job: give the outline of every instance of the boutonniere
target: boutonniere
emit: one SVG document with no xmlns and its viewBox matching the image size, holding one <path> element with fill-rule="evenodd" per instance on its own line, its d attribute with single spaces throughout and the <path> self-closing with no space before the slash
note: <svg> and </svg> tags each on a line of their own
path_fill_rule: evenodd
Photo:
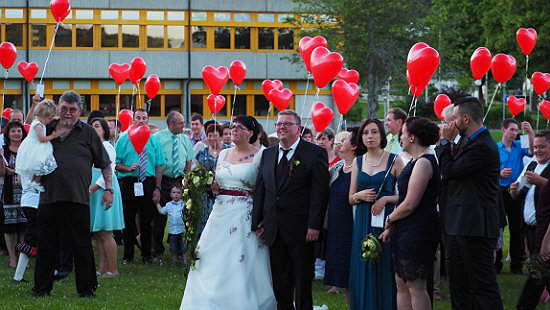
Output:
<svg viewBox="0 0 550 310">
<path fill-rule="evenodd" d="M 291 162 L 289 173 L 289 176 L 292 176 L 294 169 L 298 167 L 301 163 L 299 159 L 295 158 L 297 159 L 293 159 Z"/>
</svg>

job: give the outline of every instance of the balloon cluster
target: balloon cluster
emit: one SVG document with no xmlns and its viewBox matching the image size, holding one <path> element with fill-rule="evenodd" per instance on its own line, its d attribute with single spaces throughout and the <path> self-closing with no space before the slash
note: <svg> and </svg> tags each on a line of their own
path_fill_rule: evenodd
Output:
<svg viewBox="0 0 550 310">
<path fill-rule="evenodd" d="M 231 62 L 229 69 L 225 66 L 221 66 L 217 68 L 210 65 L 204 66 L 202 69 L 202 74 L 203 80 L 207 85 L 211 93 L 207 98 L 207 103 L 212 114 L 216 114 L 226 105 L 226 97 L 219 94 L 230 78 L 236 87 L 240 87 L 246 76 L 247 68 L 245 63 L 240 60 L 235 60 Z"/>
<path fill-rule="evenodd" d="M 114 63 L 109 65 L 108 72 L 115 82 L 119 87 L 128 80 L 137 87 L 147 71 L 147 66 L 144 60 L 140 57 L 134 57 L 130 64 L 120 64 Z M 160 89 L 160 80 L 157 74 L 153 74 L 148 76 L 145 82 L 145 89 L 149 98 L 154 99 Z"/>
<path fill-rule="evenodd" d="M 334 80 L 331 86 L 332 96 L 340 114 L 342 115 L 347 114 L 359 97 L 360 89 L 357 84 L 360 77 L 358 71 L 344 68 L 344 59 L 340 54 L 329 50 L 327 41 L 323 36 L 310 37 L 306 36 L 300 40 L 298 49 L 304 63 L 306 69 L 312 76 L 317 89 L 321 89 L 325 87 Z M 322 131 L 331 123 L 334 117 L 334 112 L 319 101 L 313 104 L 311 112 L 311 118 L 316 131 Z M 271 90 L 267 94 L 264 87 L 264 93 L 269 100 L 280 110 L 275 103 L 280 100 L 281 92 L 276 90 Z M 292 99 L 288 97 L 288 103 L 281 108 L 286 108 Z M 289 89 L 285 94 L 291 93 Z"/>
</svg>

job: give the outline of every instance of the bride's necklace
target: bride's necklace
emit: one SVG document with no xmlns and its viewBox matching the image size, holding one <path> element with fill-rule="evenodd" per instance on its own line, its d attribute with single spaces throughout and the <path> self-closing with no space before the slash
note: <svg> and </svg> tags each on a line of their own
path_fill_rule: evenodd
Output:
<svg viewBox="0 0 550 310">
<path fill-rule="evenodd" d="M 382 155 L 381 155 L 375 165 L 374 163 L 368 161 L 368 155 L 366 155 L 367 157 L 366 163 L 370 166 L 372 167 L 376 167 L 380 165 L 382 160 L 384 157 L 385 153 L 383 151 Z"/>
</svg>

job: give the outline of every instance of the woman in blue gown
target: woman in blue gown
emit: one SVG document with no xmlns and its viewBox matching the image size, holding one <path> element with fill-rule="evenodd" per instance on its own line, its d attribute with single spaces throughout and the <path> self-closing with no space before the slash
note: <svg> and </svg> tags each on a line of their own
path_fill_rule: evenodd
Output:
<svg viewBox="0 0 550 310">
<path fill-rule="evenodd" d="M 383 213 L 386 217 L 393 209 L 393 205 L 397 200 L 395 193 L 395 180 L 402 167 L 401 161 L 396 159 L 396 155 L 384 151 L 387 142 L 383 124 L 377 120 L 370 119 L 365 121 L 359 129 L 357 143 L 358 156 L 355 160 L 352 169 L 351 183 L 349 195 L 350 204 L 355 205 L 354 222 L 351 255 L 349 290 L 350 292 L 350 310 L 375 310 L 396 309 L 396 289 L 392 264 L 390 244 L 384 244 L 382 253 L 377 259 L 368 261 L 363 259 L 361 245 L 364 238 L 370 234 L 378 236 L 383 232 L 383 221 L 374 228 L 371 224 L 372 216 Z"/>
</svg>

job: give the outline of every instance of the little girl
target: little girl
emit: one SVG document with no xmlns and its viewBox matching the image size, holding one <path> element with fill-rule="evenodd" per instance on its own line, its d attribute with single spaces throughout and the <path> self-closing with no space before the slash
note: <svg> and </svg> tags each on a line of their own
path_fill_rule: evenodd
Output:
<svg viewBox="0 0 550 310">
<path fill-rule="evenodd" d="M 38 207 L 39 193 L 45 190 L 40 184 L 40 176 L 47 175 L 54 171 L 58 167 L 53 154 L 53 147 L 50 141 L 60 136 L 57 131 L 46 137 L 46 125 L 52 121 L 56 114 L 56 106 L 53 101 L 46 99 L 39 103 L 35 110 L 35 118 L 32 123 L 28 134 L 19 147 L 15 168 L 16 172 L 21 177 L 22 193 L 21 206 Z"/>
</svg>

